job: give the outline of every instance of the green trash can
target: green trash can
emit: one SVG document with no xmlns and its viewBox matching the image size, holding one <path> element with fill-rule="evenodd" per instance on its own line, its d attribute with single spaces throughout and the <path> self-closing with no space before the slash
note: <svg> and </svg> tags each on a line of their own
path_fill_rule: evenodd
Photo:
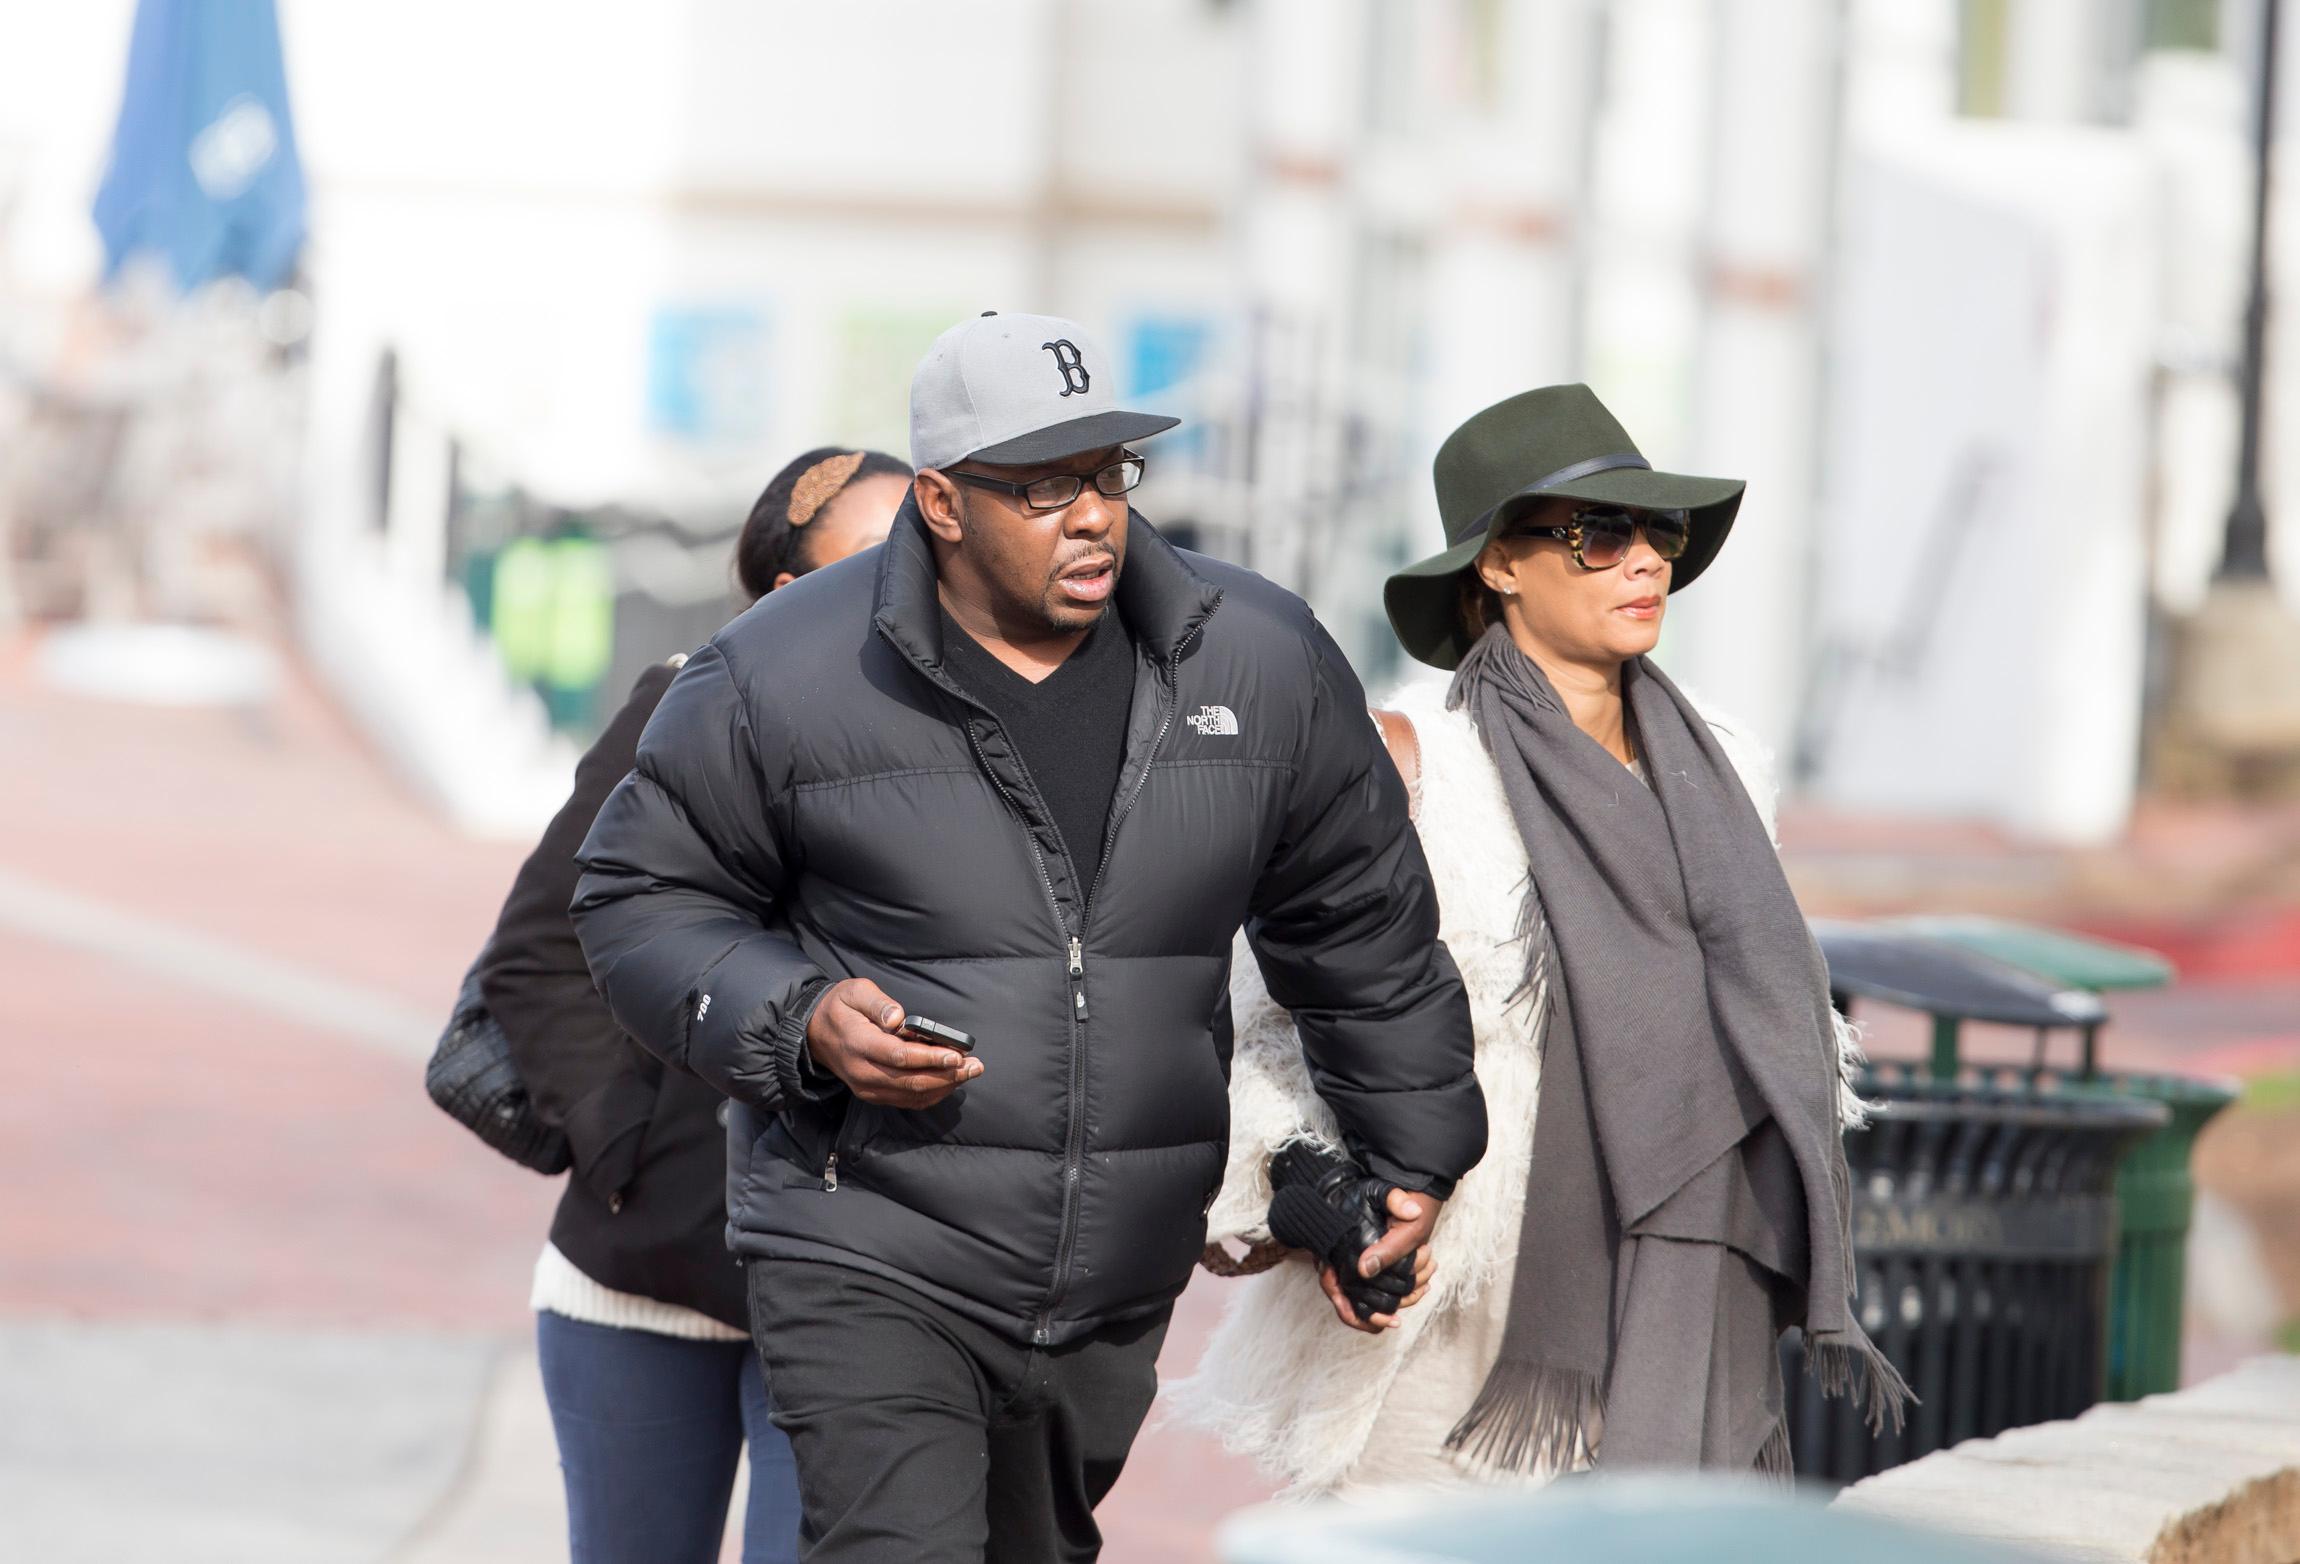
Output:
<svg viewBox="0 0 2300 1564">
<path fill-rule="evenodd" d="M 2185 1252 L 2196 1198 L 2191 1163 L 2194 1144 L 2203 1127 L 2238 1096 L 2236 1083 L 2176 1076 L 2115 1073 L 2090 1077 L 2111 1092 L 2165 1103 L 2173 1115 L 2167 1126 L 2140 1141 L 2128 1156 L 2117 1181 L 2120 1228 L 2119 1250 L 2111 1281 L 2107 1400 L 2127 1401 L 2180 1388 L 2184 1328 Z"/>
<path fill-rule="evenodd" d="M 2129 1401 L 2179 1388 L 2184 1319 L 2185 1249 L 2194 1209 L 2193 1148 L 2201 1129 L 2239 1095 L 2236 1082 L 2172 1075 L 2100 1071 L 2096 1041 L 2105 1016 L 2082 1024 L 2079 1067 L 2073 1072 L 2055 1071 L 2044 1060 L 2046 1036 L 2040 1029 L 2037 1059 L 2025 1075 L 2037 1086 L 2162 1102 L 2172 1113 L 2167 1126 L 2141 1140 L 2128 1155 L 2118 1176 L 2119 1244 L 2111 1279 L 2106 1399 Z M 1977 917 L 1921 917 L 1894 920 L 1894 926 L 2005 962 L 2055 982 L 2092 992 L 2162 986 L 2174 976 L 2171 964 L 2153 952 L 2005 920 Z"/>
</svg>

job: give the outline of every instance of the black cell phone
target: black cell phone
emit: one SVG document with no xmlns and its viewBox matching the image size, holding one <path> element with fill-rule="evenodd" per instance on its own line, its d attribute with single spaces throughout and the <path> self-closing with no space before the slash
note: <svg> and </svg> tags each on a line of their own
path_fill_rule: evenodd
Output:
<svg viewBox="0 0 2300 1564">
<path fill-rule="evenodd" d="M 970 1034 L 916 1014 L 908 1014 L 903 1017 L 902 1032 L 912 1040 L 926 1043 L 943 1045 L 970 1054 L 974 1047 L 974 1040 Z"/>
</svg>

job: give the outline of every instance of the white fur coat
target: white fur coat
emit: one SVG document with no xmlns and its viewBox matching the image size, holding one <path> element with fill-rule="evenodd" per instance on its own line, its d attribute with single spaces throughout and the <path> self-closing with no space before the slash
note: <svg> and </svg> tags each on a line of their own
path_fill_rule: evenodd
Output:
<svg viewBox="0 0 2300 1564">
<path fill-rule="evenodd" d="M 1163 1394 L 1171 1414 L 1216 1434 L 1300 1493 L 1333 1488 L 1357 1462 L 1391 1385 L 1422 1335 L 1499 1284 L 1522 1220 L 1540 1068 L 1539 1027 L 1547 985 L 1538 981 L 1514 1000 L 1527 970 L 1522 942 L 1514 937 L 1529 867 L 1497 773 L 1466 713 L 1444 710 L 1445 680 L 1425 678 L 1400 689 L 1386 704 L 1412 721 L 1422 762 L 1415 818 L 1440 904 L 1440 931 L 1463 976 L 1472 1014 L 1476 1069 L 1488 1106 L 1489 1149 L 1442 1208 L 1432 1241 L 1436 1270 L 1429 1294 L 1391 1330 L 1375 1337 L 1341 1328 L 1301 1256 L 1239 1283 L 1196 1374 L 1168 1384 Z M 1337 1125 L 1311 1087 L 1290 1017 L 1268 997 L 1256 964 L 1241 939 L 1233 966 L 1232 1003 L 1237 1029 L 1231 1089 L 1231 1144 L 1225 1181 L 1209 1213 L 1209 1240 L 1265 1240 L 1269 1158 L 1281 1144 L 1306 1134 L 1334 1143 Z M 1773 836 L 1777 793 L 1772 763 L 1760 742 L 1696 700 Z M 1862 1106 L 1851 1085 L 1860 1058 L 1856 1033 L 1839 1019 L 1840 1112 L 1848 1123 L 1860 1123 Z"/>
</svg>

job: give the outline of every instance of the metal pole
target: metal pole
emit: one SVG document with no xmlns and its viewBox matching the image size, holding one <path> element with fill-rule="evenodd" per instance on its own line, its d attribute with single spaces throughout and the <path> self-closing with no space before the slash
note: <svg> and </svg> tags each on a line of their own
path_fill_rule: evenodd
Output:
<svg viewBox="0 0 2300 1564">
<path fill-rule="evenodd" d="M 2240 387 L 2242 418 L 2236 497 L 2227 523 L 2223 553 L 2215 580 L 2265 579 L 2268 574 L 2266 551 L 2266 518 L 2259 480 L 2267 290 L 2267 251 L 2281 0 L 2262 0 L 2256 136 L 2255 226 L 2250 257 L 2250 290 L 2245 318 Z"/>
</svg>

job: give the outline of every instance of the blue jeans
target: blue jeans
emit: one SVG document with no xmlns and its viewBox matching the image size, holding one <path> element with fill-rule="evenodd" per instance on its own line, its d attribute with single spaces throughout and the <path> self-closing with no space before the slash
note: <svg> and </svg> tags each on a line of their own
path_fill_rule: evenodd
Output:
<svg viewBox="0 0 2300 1564">
<path fill-rule="evenodd" d="M 540 1366 L 565 1478 L 572 1564 L 713 1564 L 719 1556 L 739 1456 L 747 1443 L 752 1466 L 742 1556 L 744 1564 L 789 1564 L 797 1559 L 799 1507 L 796 1472 L 788 1439 L 770 1422 L 770 1405 L 757 1354 L 748 1342 L 701 1342 L 588 1323 L 540 1310 L 537 1317 Z"/>
</svg>

